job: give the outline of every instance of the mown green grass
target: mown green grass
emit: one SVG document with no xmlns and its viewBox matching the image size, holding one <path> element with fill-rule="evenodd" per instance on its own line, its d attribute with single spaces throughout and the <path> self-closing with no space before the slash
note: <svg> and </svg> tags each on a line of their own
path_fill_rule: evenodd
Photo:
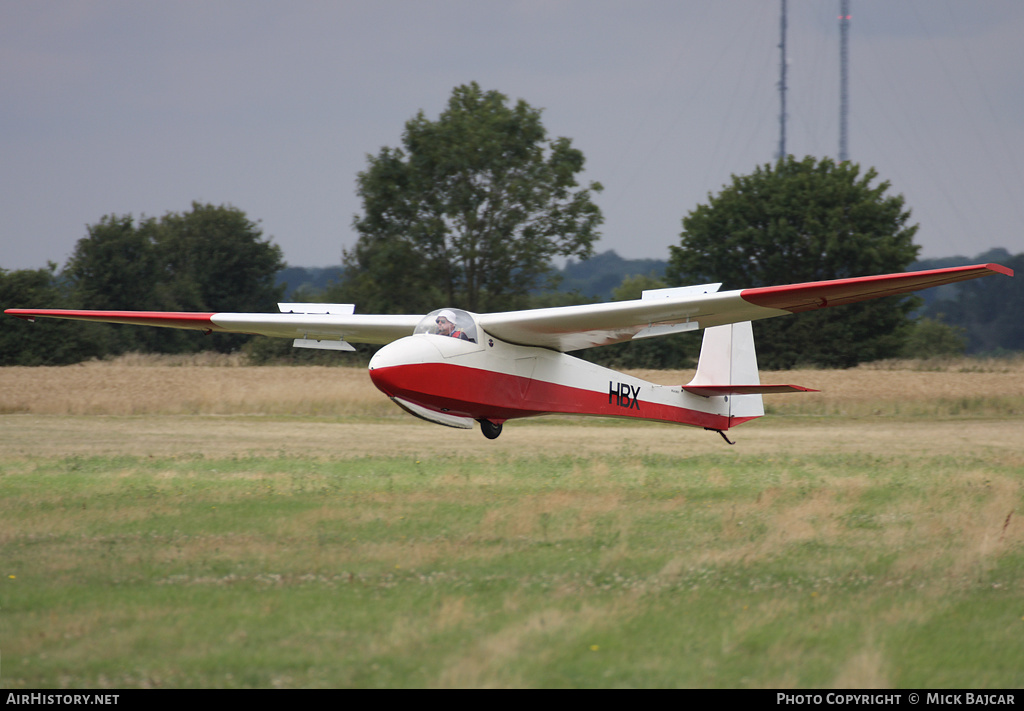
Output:
<svg viewBox="0 0 1024 711">
<path fill-rule="evenodd" d="M 331 459 L 303 457 L 45 457 L 0 461 L 0 647 L 3 688 L 40 687 L 507 686 L 910 687 L 1018 687 L 1024 684 L 1024 458 L 1003 452 L 929 457 L 866 453 L 754 456 L 733 451 L 692 457 L 635 453 L 626 448 L 612 457 L 527 455 L 506 459 L 386 457 Z"/>
</svg>

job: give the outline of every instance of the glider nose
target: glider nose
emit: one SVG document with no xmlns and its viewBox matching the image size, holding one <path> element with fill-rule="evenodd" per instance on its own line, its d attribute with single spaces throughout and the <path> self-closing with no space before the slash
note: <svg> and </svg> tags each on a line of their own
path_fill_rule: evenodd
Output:
<svg viewBox="0 0 1024 711">
<path fill-rule="evenodd" d="M 409 336 L 390 343 L 379 350 L 371 359 L 368 367 L 371 380 L 378 389 L 391 397 L 407 389 L 410 366 L 435 363 L 443 359 L 439 350 L 432 342 L 432 338 L 420 336 Z"/>
</svg>

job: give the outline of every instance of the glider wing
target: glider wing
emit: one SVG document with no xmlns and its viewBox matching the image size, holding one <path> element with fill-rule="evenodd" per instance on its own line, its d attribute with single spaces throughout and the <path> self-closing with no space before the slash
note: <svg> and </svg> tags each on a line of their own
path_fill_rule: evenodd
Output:
<svg viewBox="0 0 1024 711">
<path fill-rule="evenodd" d="M 995 274 L 1013 275 L 1013 271 L 996 263 L 932 270 L 718 292 L 719 284 L 662 289 L 645 292 L 640 300 L 484 314 L 477 316 L 480 327 L 492 336 L 516 344 L 545 347 L 564 352 L 648 337 L 761 319 L 893 295 Z M 312 341 L 345 341 L 384 344 L 412 334 L 422 315 L 378 315 L 343 313 L 217 313 L 8 309 L 4 313 L 28 320 L 43 317 L 191 329 L 209 332 L 247 333 Z"/>
<path fill-rule="evenodd" d="M 564 352 L 625 341 L 652 335 L 701 329 L 725 324 L 756 320 L 909 292 L 995 274 L 1014 275 L 1012 270 L 996 263 L 933 270 L 718 292 L 718 284 L 646 292 L 640 300 L 488 314 L 479 316 L 480 326 L 490 334 L 513 343 L 546 347 Z"/>
<path fill-rule="evenodd" d="M 5 313 L 30 321 L 43 317 L 200 330 L 207 333 L 216 332 L 254 334 L 287 338 L 334 341 L 338 340 L 383 344 L 411 334 L 423 316 L 416 315 L 383 315 L 295 313 L 205 313 L 180 312 L 105 311 L 40 309 L 7 309 Z"/>
</svg>

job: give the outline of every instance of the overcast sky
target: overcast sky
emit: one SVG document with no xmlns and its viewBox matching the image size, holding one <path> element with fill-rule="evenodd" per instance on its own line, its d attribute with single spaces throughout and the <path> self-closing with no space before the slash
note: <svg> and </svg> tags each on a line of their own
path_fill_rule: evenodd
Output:
<svg viewBox="0 0 1024 711">
<path fill-rule="evenodd" d="M 606 189 L 597 199 L 606 217 L 597 251 L 613 249 L 626 258 L 667 258 L 669 245 L 678 243 L 682 217 L 737 175 L 774 160 L 779 138 L 779 0 L 476 0 L 270 1 L 0 0 L 0 268 L 18 269 L 65 263 L 88 226 L 108 214 L 159 215 L 189 210 L 192 201 L 234 205 L 259 222 L 295 267 L 337 265 L 342 248 L 354 245 L 355 181 L 369 154 L 400 143 L 404 123 L 420 110 L 436 119 L 455 86 L 473 81 L 544 109 L 543 121 L 551 136 L 568 136 L 588 159 L 584 180 L 599 180 Z M 851 0 L 849 150 L 852 161 L 876 169 L 913 210 L 923 257 L 974 255 L 996 246 L 1024 253 L 1024 2 L 1011 0 Z M 798 157 L 838 155 L 839 109 L 839 0 L 789 0 L 788 151 Z"/>
</svg>

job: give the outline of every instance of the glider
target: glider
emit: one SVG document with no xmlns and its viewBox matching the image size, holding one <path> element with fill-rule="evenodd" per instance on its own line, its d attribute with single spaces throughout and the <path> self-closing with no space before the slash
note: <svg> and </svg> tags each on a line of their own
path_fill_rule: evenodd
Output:
<svg viewBox="0 0 1024 711">
<path fill-rule="evenodd" d="M 762 394 L 814 390 L 790 384 L 760 384 L 751 321 L 904 293 L 995 274 L 1014 275 L 1012 270 L 996 263 L 719 292 L 720 283 L 645 291 L 640 300 L 481 314 L 448 307 L 422 315 L 356 315 L 352 304 L 281 303 L 279 313 L 219 313 L 6 309 L 7 314 L 30 321 L 45 317 L 292 338 L 296 347 L 353 350 L 352 342 L 385 344 L 369 361 L 369 376 L 377 388 L 410 414 L 438 424 L 470 430 L 476 421 L 487 438 L 496 439 L 507 420 L 554 413 L 638 418 L 701 427 L 722 434 L 738 424 L 763 416 Z M 567 355 L 568 351 L 704 329 L 697 371 L 691 383 L 676 385 L 659 385 Z"/>
</svg>

